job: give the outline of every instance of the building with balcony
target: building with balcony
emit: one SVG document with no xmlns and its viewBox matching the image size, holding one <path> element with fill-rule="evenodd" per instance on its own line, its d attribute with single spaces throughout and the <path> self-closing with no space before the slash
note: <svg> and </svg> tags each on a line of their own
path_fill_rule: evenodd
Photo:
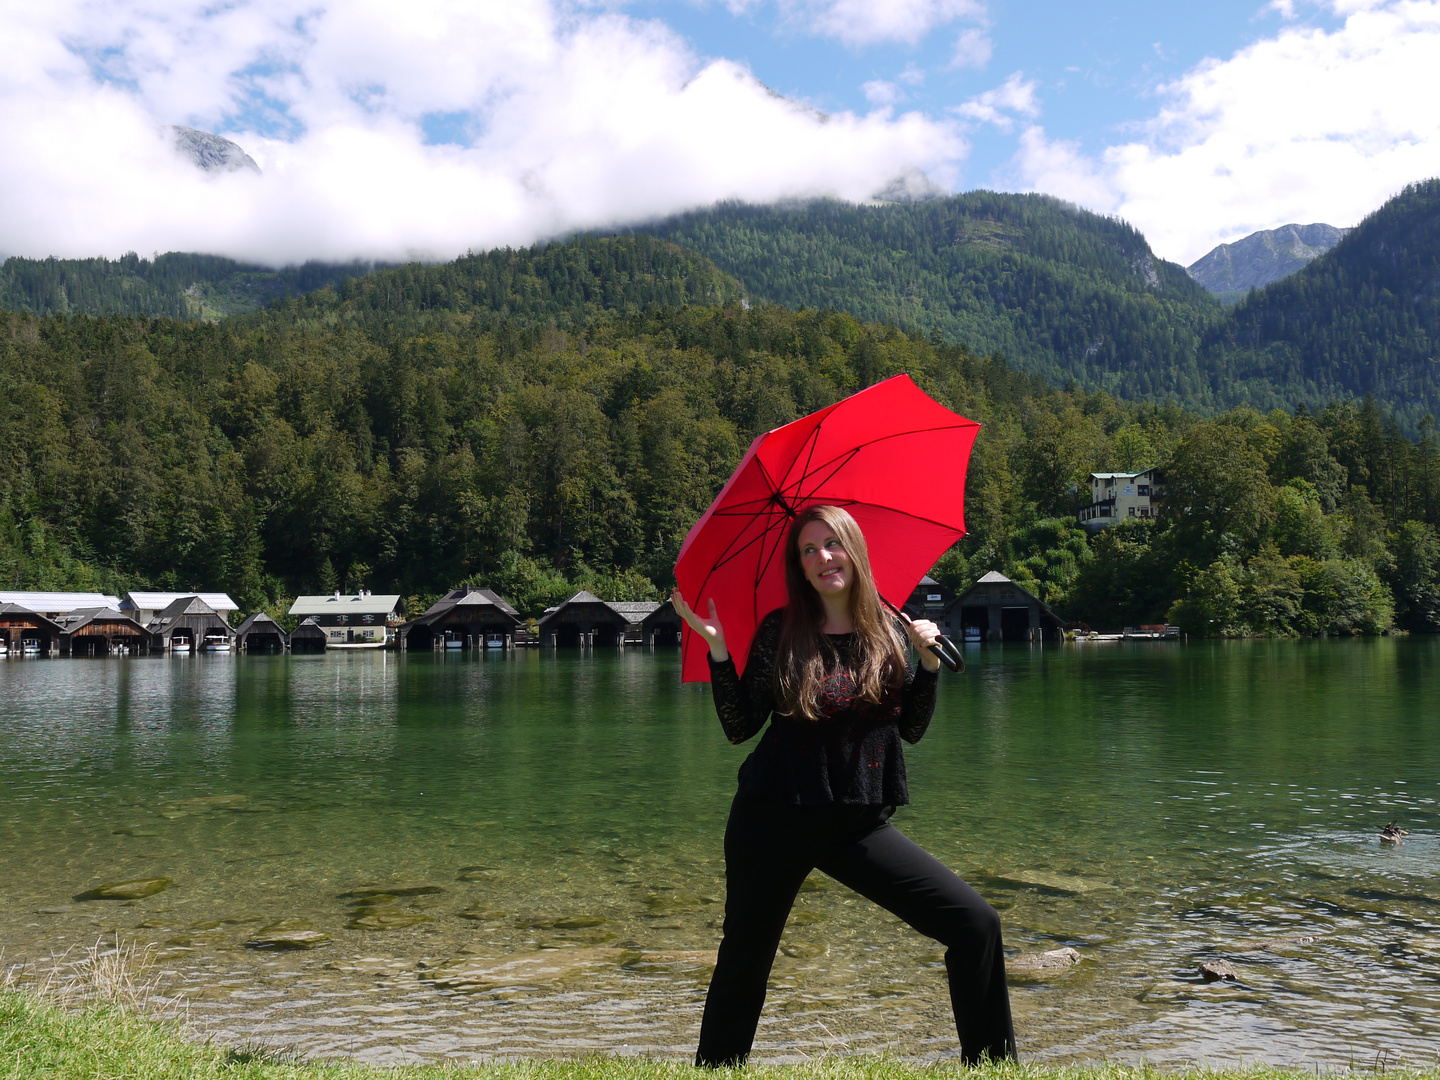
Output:
<svg viewBox="0 0 1440 1080">
<path fill-rule="evenodd" d="M 1078 519 L 1087 530 L 1095 532 L 1128 519 L 1151 519 L 1157 517 L 1165 478 L 1159 468 L 1152 468 L 1135 472 L 1098 472 L 1090 474 L 1090 505 L 1079 508 Z"/>
</svg>

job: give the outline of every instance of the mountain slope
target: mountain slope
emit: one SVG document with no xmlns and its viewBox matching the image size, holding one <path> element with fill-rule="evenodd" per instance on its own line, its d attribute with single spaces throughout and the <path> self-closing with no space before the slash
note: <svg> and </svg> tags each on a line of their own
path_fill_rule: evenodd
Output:
<svg viewBox="0 0 1440 1080">
<path fill-rule="evenodd" d="M 1290 275 L 1335 246 L 1348 230 L 1318 223 L 1307 225 L 1288 224 L 1275 229 L 1256 232 L 1236 242 L 1219 245 L 1187 268 L 1187 272 L 1206 289 L 1222 298 L 1237 300 L 1251 289 L 1261 288 Z"/>
<path fill-rule="evenodd" d="M 768 207 L 726 203 L 647 226 L 644 231 L 695 249 L 735 276 L 757 297 L 791 307 L 829 308 L 966 343 L 977 352 L 1005 354 L 1027 371 L 1131 396 L 1162 397 L 1173 394 L 1190 403 L 1204 403 L 1211 389 L 1194 364 L 1201 334 L 1224 312 L 1180 266 L 1156 259 L 1142 235 L 1121 221 L 1083 211 L 1048 196 L 980 192 L 904 205 L 860 206 L 829 201 Z"/>
<path fill-rule="evenodd" d="M 0 267 L 0 309 L 27 312 L 33 314 L 120 314 L 188 319 L 211 319 L 257 310 L 280 296 L 305 293 L 370 271 L 368 264 L 332 265 L 312 262 L 278 271 L 217 256 L 171 252 L 148 261 L 131 252 L 118 259 L 30 259 L 10 256 Z"/>
<path fill-rule="evenodd" d="M 1332 249 L 1295 274 L 1243 300 L 1226 319 L 1215 324 L 1203 348 L 1202 361 L 1220 400 L 1234 400 L 1241 391 L 1255 404 L 1266 407 L 1302 402 L 1312 407 L 1336 397 L 1373 395 L 1390 404 L 1403 424 L 1412 429 L 1427 412 L 1440 415 L 1440 179 L 1411 185 L 1359 224 Z"/>
</svg>

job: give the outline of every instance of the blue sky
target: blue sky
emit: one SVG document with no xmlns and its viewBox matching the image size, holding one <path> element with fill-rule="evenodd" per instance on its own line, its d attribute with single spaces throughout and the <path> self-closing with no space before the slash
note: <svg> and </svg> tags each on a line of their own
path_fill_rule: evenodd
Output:
<svg viewBox="0 0 1440 1080">
<path fill-rule="evenodd" d="M 0 0 L 0 202 L 0 253 L 81 256 L 174 250 L 205 251 L 276 264 L 312 259 L 432 259 L 649 220 L 726 198 L 757 202 L 822 196 L 863 202 L 883 192 L 989 188 L 1044 192 L 1136 224 L 1160 256 L 1189 264 L 1217 244 L 1290 222 L 1351 226 L 1408 183 L 1440 174 L 1440 111 L 1432 104 L 1440 56 L 1440 0 L 1211 0 L 1205 4 L 1080 0 L 329 0 Z M 261 173 L 203 175 L 174 151 L 174 124 L 225 133 L 259 162 Z"/>
<path fill-rule="evenodd" d="M 786 19 L 770 4 L 734 14 L 723 5 L 653 0 L 630 7 L 631 12 L 660 20 L 684 36 L 700 53 L 742 61 L 769 87 L 827 109 L 864 111 L 870 107 L 863 86 L 877 79 L 899 84 L 907 96 L 898 106 L 940 113 L 988 90 L 1015 71 L 1036 82 L 1045 126 L 1052 136 L 1077 141 L 1084 152 L 1098 154 L 1156 113 L 1157 89 L 1209 58 L 1222 59 L 1287 27 L 1310 25 L 1333 29 L 1344 22 L 1329 7 L 1312 7 L 1289 19 L 1261 0 L 1166 0 L 1067 0 L 991 0 L 983 32 L 994 50 L 985 64 L 952 67 L 956 37 L 976 21 L 963 20 L 937 27 L 916 43 L 885 41 L 852 46 L 810 32 Z M 1013 139 L 993 130 L 976 131 L 960 188 L 1006 185 L 1005 168 L 1015 150 Z M 923 82 L 903 81 L 907 72 L 923 72 Z"/>
</svg>

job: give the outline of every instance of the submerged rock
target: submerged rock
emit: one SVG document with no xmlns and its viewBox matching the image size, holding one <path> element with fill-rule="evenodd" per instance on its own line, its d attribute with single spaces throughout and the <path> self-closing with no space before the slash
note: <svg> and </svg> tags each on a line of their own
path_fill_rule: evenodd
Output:
<svg viewBox="0 0 1440 1080">
<path fill-rule="evenodd" d="M 404 884 L 390 883 L 361 886 L 342 894 L 342 898 L 364 899 L 385 896 L 390 898 L 436 894 L 444 892 L 444 886 L 431 883 L 422 883 Z"/>
<path fill-rule="evenodd" d="M 1051 891 L 1081 895 L 1116 888 L 1113 884 L 1100 880 L 1036 870 L 1021 870 L 995 875 L 996 879 L 1003 882 L 1046 889 Z"/>
<path fill-rule="evenodd" d="M 1279 938 L 1239 942 L 1229 947 L 1239 951 L 1258 951 L 1282 948 L 1295 948 L 1311 944 L 1319 940 L 1320 935 L 1314 934 L 1307 934 Z"/>
<path fill-rule="evenodd" d="M 67 913 L 74 909 L 68 905 L 57 905 L 36 909 L 37 914 L 53 915 Z"/>
<path fill-rule="evenodd" d="M 822 943 L 814 942 L 788 942 L 779 947 L 782 954 L 793 959 L 813 959 L 826 955 L 828 951 L 828 946 Z"/>
<path fill-rule="evenodd" d="M 457 880 L 464 882 L 470 882 L 496 879 L 502 875 L 502 871 L 495 867 L 477 865 L 462 867 L 457 871 Z"/>
<path fill-rule="evenodd" d="M 299 949 L 312 949 L 329 943 L 331 939 L 329 935 L 315 929 L 309 921 L 301 918 L 289 918 L 276 921 L 258 929 L 245 944 L 248 948 Z"/>
<path fill-rule="evenodd" d="M 144 898 L 161 892 L 173 885 L 173 879 L 166 877 L 106 883 L 95 887 L 75 897 L 81 900 L 134 900 Z"/>
<path fill-rule="evenodd" d="M 1239 977 L 1233 966 L 1223 960 L 1205 960 L 1198 963 L 1198 971 L 1205 982 L 1214 982 L 1223 980 L 1238 981 Z"/>
<path fill-rule="evenodd" d="M 788 920 L 789 925 L 795 927 L 804 927 L 817 924 L 827 920 L 829 917 L 821 912 L 796 912 L 791 914 Z"/>
<path fill-rule="evenodd" d="M 646 951 L 624 966 L 632 968 L 641 968 L 655 966 L 704 966 L 713 967 L 717 961 L 717 952 L 713 950 L 677 950 L 675 951 Z"/>
<path fill-rule="evenodd" d="M 670 894 L 650 895 L 643 901 L 648 917 L 663 917 L 692 913 L 717 902 L 713 897 L 697 896 L 681 893 Z"/>
<path fill-rule="evenodd" d="M 1021 954 L 1005 959 L 1006 971 L 1017 973 L 1039 973 L 1066 970 L 1081 962 L 1081 954 L 1073 948 L 1066 947 L 1047 951 Z"/>
<path fill-rule="evenodd" d="M 386 907 L 358 908 L 356 914 L 346 924 L 347 928 L 374 931 L 394 930 L 434 921 L 431 917 L 418 912 Z"/>
<path fill-rule="evenodd" d="M 473 993 L 504 988 L 516 988 L 564 981 L 586 972 L 607 967 L 615 968 L 632 962 L 639 956 L 635 951 L 617 948 L 568 948 L 527 953 L 495 958 L 464 956 L 423 972 L 419 976 L 439 988 L 466 993 Z"/>
<path fill-rule="evenodd" d="M 483 905 L 477 904 L 458 912 L 459 916 L 466 919 L 478 921 L 493 921 L 507 918 L 507 913 L 503 911 L 490 909 Z"/>
<path fill-rule="evenodd" d="M 582 929 L 601 926 L 608 922 L 603 918 L 592 915 L 575 915 L 559 917 L 523 918 L 516 920 L 516 927 L 524 929 L 550 929 L 567 930 Z"/>
</svg>

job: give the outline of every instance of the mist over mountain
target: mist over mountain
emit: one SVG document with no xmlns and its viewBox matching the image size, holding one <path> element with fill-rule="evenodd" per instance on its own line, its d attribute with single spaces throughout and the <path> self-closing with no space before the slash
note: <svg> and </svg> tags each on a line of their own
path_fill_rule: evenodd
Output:
<svg viewBox="0 0 1440 1080">
<path fill-rule="evenodd" d="M 1188 274 L 1209 291 L 1233 302 L 1252 289 L 1261 288 L 1290 275 L 1329 250 L 1350 230 L 1317 223 L 1306 225 L 1288 224 L 1275 229 L 1256 232 L 1238 241 L 1219 245 L 1187 268 Z"/>
</svg>

